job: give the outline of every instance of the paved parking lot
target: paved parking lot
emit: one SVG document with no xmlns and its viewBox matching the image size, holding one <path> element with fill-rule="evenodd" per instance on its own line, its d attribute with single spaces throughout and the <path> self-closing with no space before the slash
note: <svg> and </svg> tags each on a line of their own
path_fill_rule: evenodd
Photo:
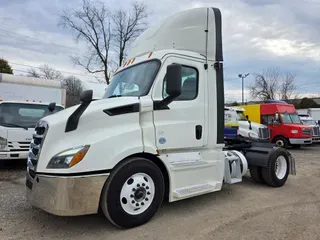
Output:
<svg viewBox="0 0 320 240">
<path fill-rule="evenodd" d="M 131 230 L 120 230 L 114 227 L 105 219 L 98 215 L 75 217 L 57 217 L 31 207 L 26 203 L 24 182 L 25 170 L 24 162 L 16 164 L 1 164 L 0 171 L 0 239 L 91 239 L 128 239 L 132 240 L 155 239 L 200 239 L 251 239 L 288 239 L 292 240 L 299 239 L 320 239 L 320 145 L 291 151 L 296 159 L 297 176 L 290 176 L 285 186 L 277 189 L 254 183 L 248 174 L 242 183 L 224 187 L 222 191 L 174 203 L 165 203 L 155 217 L 147 224 Z"/>
</svg>

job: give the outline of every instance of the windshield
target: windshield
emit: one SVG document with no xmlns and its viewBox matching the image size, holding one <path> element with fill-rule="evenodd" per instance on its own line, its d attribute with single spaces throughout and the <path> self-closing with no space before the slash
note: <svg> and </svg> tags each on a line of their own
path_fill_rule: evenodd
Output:
<svg viewBox="0 0 320 240">
<path fill-rule="evenodd" d="M 246 119 L 245 115 L 243 111 L 237 111 L 237 115 L 238 121 L 247 121 L 247 117 Z"/>
<path fill-rule="evenodd" d="M 281 113 L 281 117 L 284 124 L 285 123 L 292 124 L 290 123 L 297 124 L 301 124 L 300 118 L 299 118 L 298 114 L 294 113 Z"/>
<path fill-rule="evenodd" d="M 11 127 L 34 128 L 36 123 L 42 118 L 52 113 L 48 109 L 48 105 L 33 104 L 15 103 L 2 103 L 0 106 L 0 126 Z M 53 113 L 60 111 L 64 109 L 60 106 L 56 106 L 56 107 Z"/>
<path fill-rule="evenodd" d="M 316 125 L 316 122 L 313 120 L 302 120 L 303 124 L 306 125 Z"/>
<path fill-rule="evenodd" d="M 103 98 L 117 97 L 124 96 L 142 96 L 147 95 L 149 91 L 156 75 L 160 67 L 160 62 L 153 60 L 151 61 L 145 62 L 126 69 L 114 75 L 109 86 L 106 91 Z"/>
</svg>

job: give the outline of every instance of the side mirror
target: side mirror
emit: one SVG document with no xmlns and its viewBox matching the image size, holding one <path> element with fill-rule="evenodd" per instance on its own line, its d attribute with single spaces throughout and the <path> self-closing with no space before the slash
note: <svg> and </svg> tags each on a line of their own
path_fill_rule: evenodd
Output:
<svg viewBox="0 0 320 240">
<path fill-rule="evenodd" d="M 52 112 L 55 110 L 56 104 L 55 102 L 51 102 L 48 106 L 49 111 Z"/>
<path fill-rule="evenodd" d="M 279 113 L 275 113 L 275 121 L 279 121 L 280 117 L 279 118 Z"/>
<path fill-rule="evenodd" d="M 178 64 L 172 64 L 167 66 L 166 83 L 166 91 L 170 98 L 172 98 L 172 101 L 181 94 L 182 89 L 181 85 L 182 73 L 182 65 Z"/>
<path fill-rule="evenodd" d="M 87 90 L 83 91 L 80 95 L 80 101 L 84 103 L 90 103 L 92 101 L 93 97 L 93 90 Z"/>
</svg>

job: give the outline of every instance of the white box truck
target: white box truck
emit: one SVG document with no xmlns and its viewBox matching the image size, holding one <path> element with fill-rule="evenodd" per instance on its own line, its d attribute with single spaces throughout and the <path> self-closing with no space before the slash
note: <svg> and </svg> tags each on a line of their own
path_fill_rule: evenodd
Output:
<svg viewBox="0 0 320 240">
<path fill-rule="evenodd" d="M 138 38 L 133 45 L 127 61 L 115 73 L 102 99 L 94 102 L 91 89 L 81 93 L 81 104 L 44 118 L 38 121 L 28 157 L 26 187 L 28 201 L 34 206 L 56 215 L 72 216 L 96 213 L 100 210 L 115 225 L 124 228 L 131 228 L 145 223 L 153 217 L 165 199 L 171 202 L 221 190 L 223 183 L 231 184 L 240 182 L 248 167 L 253 179 L 273 187 L 280 187 L 285 184 L 289 173 L 295 174 L 294 160 L 287 150 L 248 141 L 225 145 L 224 138 L 224 93 L 221 20 L 220 10 L 216 8 L 198 8 L 175 14 L 156 26 L 151 27 Z"/>
<path fill-rule="evenodd" d="M 0 73 L 0 160 L 27 159 L 30 144 L 36 123 L 43 117 L 56 112 L 62 110 L 65 103 L 66 96 L 66 92 L 58 81 L 48 80 Z"/>
</svg>

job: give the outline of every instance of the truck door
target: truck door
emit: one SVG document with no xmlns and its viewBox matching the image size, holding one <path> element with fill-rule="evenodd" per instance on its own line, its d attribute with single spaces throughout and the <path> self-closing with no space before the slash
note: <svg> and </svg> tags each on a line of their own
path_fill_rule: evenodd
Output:
<svg viewBox="0 0 320 240">
<path fill-rule="evenodd" d="M 181 95 L 168 105 L 168 109 L 154 110 L 154 124 L 155 128 L 156 144 L 159 149 L 199 148 L 205 145 L 207 137 L 205 133 L 206 129 L 205 120 L 205 78 L 203 68 L 203 63 L 175 57 L 168 57 L 164 63 L 158 75 L 155 90 L 153 93 L 153 101 L 160 101 L 167 96 L 165 88 L 166 84 L 166 79 L 165 75 L 167 66 L 173 63 L 177 63 L 182 64 L 182 80 L 181 78 L 182 91 Z"/>
</svg>

